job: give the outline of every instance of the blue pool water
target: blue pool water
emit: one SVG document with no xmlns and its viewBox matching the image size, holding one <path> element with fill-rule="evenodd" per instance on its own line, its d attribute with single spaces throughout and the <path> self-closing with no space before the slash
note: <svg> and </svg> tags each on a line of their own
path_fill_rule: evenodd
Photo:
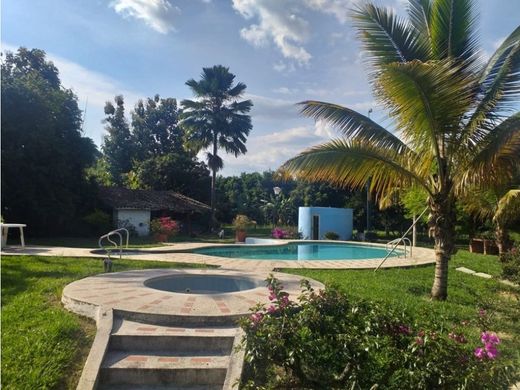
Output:
<svg viewBox="0 0 520 390">
<path fill-rule="evenodd" d="M 191 251 L 194 253 L 220 257 L 262 260 L 352 260 L 382 258 L 386 256 L 387 252 L 385 248 L 341 243 L 336 244 L 330 243 L 290 243 L 290 244 L 275 246 L 258 246 L 254 245 L 201 248 Z M 398 252 L 394 252 L 391 256 L 397 256 Z"/>
</svg>

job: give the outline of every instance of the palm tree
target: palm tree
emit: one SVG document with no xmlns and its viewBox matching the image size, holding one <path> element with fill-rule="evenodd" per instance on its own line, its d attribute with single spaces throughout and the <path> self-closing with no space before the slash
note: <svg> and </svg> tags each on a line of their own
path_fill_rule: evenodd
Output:
<svg viewBox="0 0 520 390">
<path fill-rule="evenodd" d="M 191 79 L 186 82 L 197 100 L 185 100 L 181 102 L 184 110 L 181 123 L 187 130 L 188 143 L 196 152 L 209 148 L 213 150 L 206 153 L 208 165 L 212 172 L 211 189 L 211 200 L 212 222 L 215 226 L 215 198 L 216 172 L 223 168 L 223 160 L 218 154 L 218 149 L 224 149 L 225 152 L 234 154 L 236 157 L 247 152 L 245 142 L 252 127 L 251 118 L 247 114 L 253 105 L 251 100 L 237 101 L 244 93 L 246 85 L 240 82 L 233 85 L 235 75 L 229 72 L 229 68 L 219 65 L 208 68 L 203 68 L 200 81 Z"/>
<path fill-rule="evenodd" d="M 506 252 L 510 247 L 509 233 L 508 228 L 514 223 L 520 220 L 520 189 L 512 189 L 506 190 L 492 189 L 486 190 L 477 190 L 463 197 L 464 210 L 469 213 L 482 220 L 488 220 L 492 221 L 495 232 L 495 239 L 500 255 Z"/>
<path fill-rule="evenodd" d="M 346 107 L 319 101 L 300 102 L 302 114 L 323 121 L 337 128 L 345 137 L 306 150 L 284 164 L 284 168 L 303 179 L 327 181 L 338 185 L 362 188 L 370 177 L 370 189 L 381 201 L 397 189 L 404 189 L 414 185 L 424 189 L 428 195 L 429 217 L 429 230 L 434 239 L 436 259 L 435 276 L 431 293 L 432 299 L 447 299 L 448 262 L 454 251 L 455 199 L 469 188 L 509 182 L 520 161 L 520 112 L 516 112 L 520 93 L 520 26 L 508 37 L 485 64 L 478 53 L 472 0 L 409 0 L 408 20 L 398 17 L 390 10 L 366 3 L 353 11 L 354 22 L 372 67 L 370 77 L 375 96 L 388 111 L 397 130 L 395 134 L 363 115 Z"/>
</svg>

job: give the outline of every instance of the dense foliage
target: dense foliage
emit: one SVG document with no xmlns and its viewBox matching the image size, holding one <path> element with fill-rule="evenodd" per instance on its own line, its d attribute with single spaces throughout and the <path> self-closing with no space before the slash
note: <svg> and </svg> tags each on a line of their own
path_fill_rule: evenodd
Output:
<svg viewBox="0 0 520 390">
<path fill-rule="evenodd" d="M 209 192 L 206 188 L 209 183 L 209 172 L 205 164 L 197 159 L 195 153 L 184 147 L 186 132 L 178 124 L 180 112 L 175 98 L 162 98 L 157 95 L 144 101 L 139 101 L 131 112 L 131 123 L 126 118 L 123 96 L 115 96 L 114 103 L 106 102 L 105 109 L 107 134 L 104 138 L 102 147 L 103 157 L 98 161 L 96 169 L 91 171 L 101 185 L 120 185 L 136 189 L 173 190 L 202 201 L 209 200 Z"/>
<path fill-rule="evenodd" d="M 377 388 L 394 389 L 475 389 L 486 388 L 507 389 L 512 377 L 512 371 L 507 361 L 500 358 L 500 338 L 489 329 L 490 323 L 485 310 L 480 310 L 477 315 L 448 329 L 433 321 L 423 321 L 413 320 L 401 312 L 367 301 L 354 300 L 334 289 L 314 291 L 306 280 L 302 282 L 302 293 L 298 298 L 298 304 L 290 300 L 279 281 L 271 277 L 268 281 L 268 291 L 271 304 L 268 308 L 259 306 L 253 309 L 252 315 L 241 322 L 245 335 L 244 345 L 248 367 L 248 381 L 243 388 L 252 389 L 296 388 L 305 389 L 373 389 Z"/>
<path fill-rule="evenodd" d="M 75 94 L 61 85 L 58 69 L 48 60 L 42 50 L 21 48 L 15 53 L 6 53 L 1 68 L 1 110 L 2 214 L 7 222 L 27 223 L 28 227 L 28 234 L 51 234 L 70 233 L 79 226 L 82 217 L 92 208 L 95 197 L 95 189 L 85 178 L 84 169 L 93 163 L 97 150 L 92 140 L 82 136 L 82 118 Z"/>
<path fill-rule="evenodd" d="M 520 244 L 517 245 L 506 252 L 505 252 L 500 255 L 500 260 L 502 264 L 502 277 L 515 283 L 520 286 Z"/>
</svg>

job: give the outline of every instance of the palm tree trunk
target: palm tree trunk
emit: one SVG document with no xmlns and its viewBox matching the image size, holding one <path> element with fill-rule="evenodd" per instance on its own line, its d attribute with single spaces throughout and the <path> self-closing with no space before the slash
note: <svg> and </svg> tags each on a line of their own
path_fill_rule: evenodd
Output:
<svg viewBox="0 0 520 390">
<path fill-rule="evenodd" d="M 214 228 L 217 226 L 216 215 L 216 177 L 217 167 L 213 165 L 212 169 L 211 188 L 211 227 Z M 218 133 L 214 132 L 213 139 L 213 156 L 216 157 L 217 155 L 217 134 Z"/>
<path fill-rule="evenodd" d="M 499 253 L 500 256 L 504 253 L 508 251 L 510 244 L 509 235 L 507 229 L 500 225 L 501 224 L 496 224 L 495 229 L 495 238 Z"/>
<path fill-rule="evenodd" d="M 437 300 L 446 300 L 448 293 L 448 263 L 455 249 L 454 240 L 455 231 L 454 227 L 455 221 L 455 217 L 454 202 L 452 197 L 442 194 L 437 194 L 430 202 L 431 213 L 429 217 L 430 236 L 433 236 L 435 242 L 434 247 L 436 259 L 434 283 L 432 287 L 431 294 L 432 299 Z"/>
</svg>

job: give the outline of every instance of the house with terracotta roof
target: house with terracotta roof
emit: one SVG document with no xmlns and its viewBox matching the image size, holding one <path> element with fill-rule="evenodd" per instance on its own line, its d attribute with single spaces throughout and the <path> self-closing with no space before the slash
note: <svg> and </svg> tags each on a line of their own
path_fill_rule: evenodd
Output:
<svg viewBox="0 0 520 390">
<path fill-rule="evenodd" d="M 100 187 L 99 197 L 104 204 L 112 209 L 114 226 L 121 227 L 125 227 L 132 226 L 139 236 L 146 236 L 150 234 L 150 222 L 152 218 L 166 215 L 175 217 L 185 223 L 185 229 L 189 235 L 192 231 L 191 221 L 194 214 L 203 214 L 208 212 L 212 209 L 208 205 L 173 191 L 137 190 L 118 187 Z"/>
</svg>

